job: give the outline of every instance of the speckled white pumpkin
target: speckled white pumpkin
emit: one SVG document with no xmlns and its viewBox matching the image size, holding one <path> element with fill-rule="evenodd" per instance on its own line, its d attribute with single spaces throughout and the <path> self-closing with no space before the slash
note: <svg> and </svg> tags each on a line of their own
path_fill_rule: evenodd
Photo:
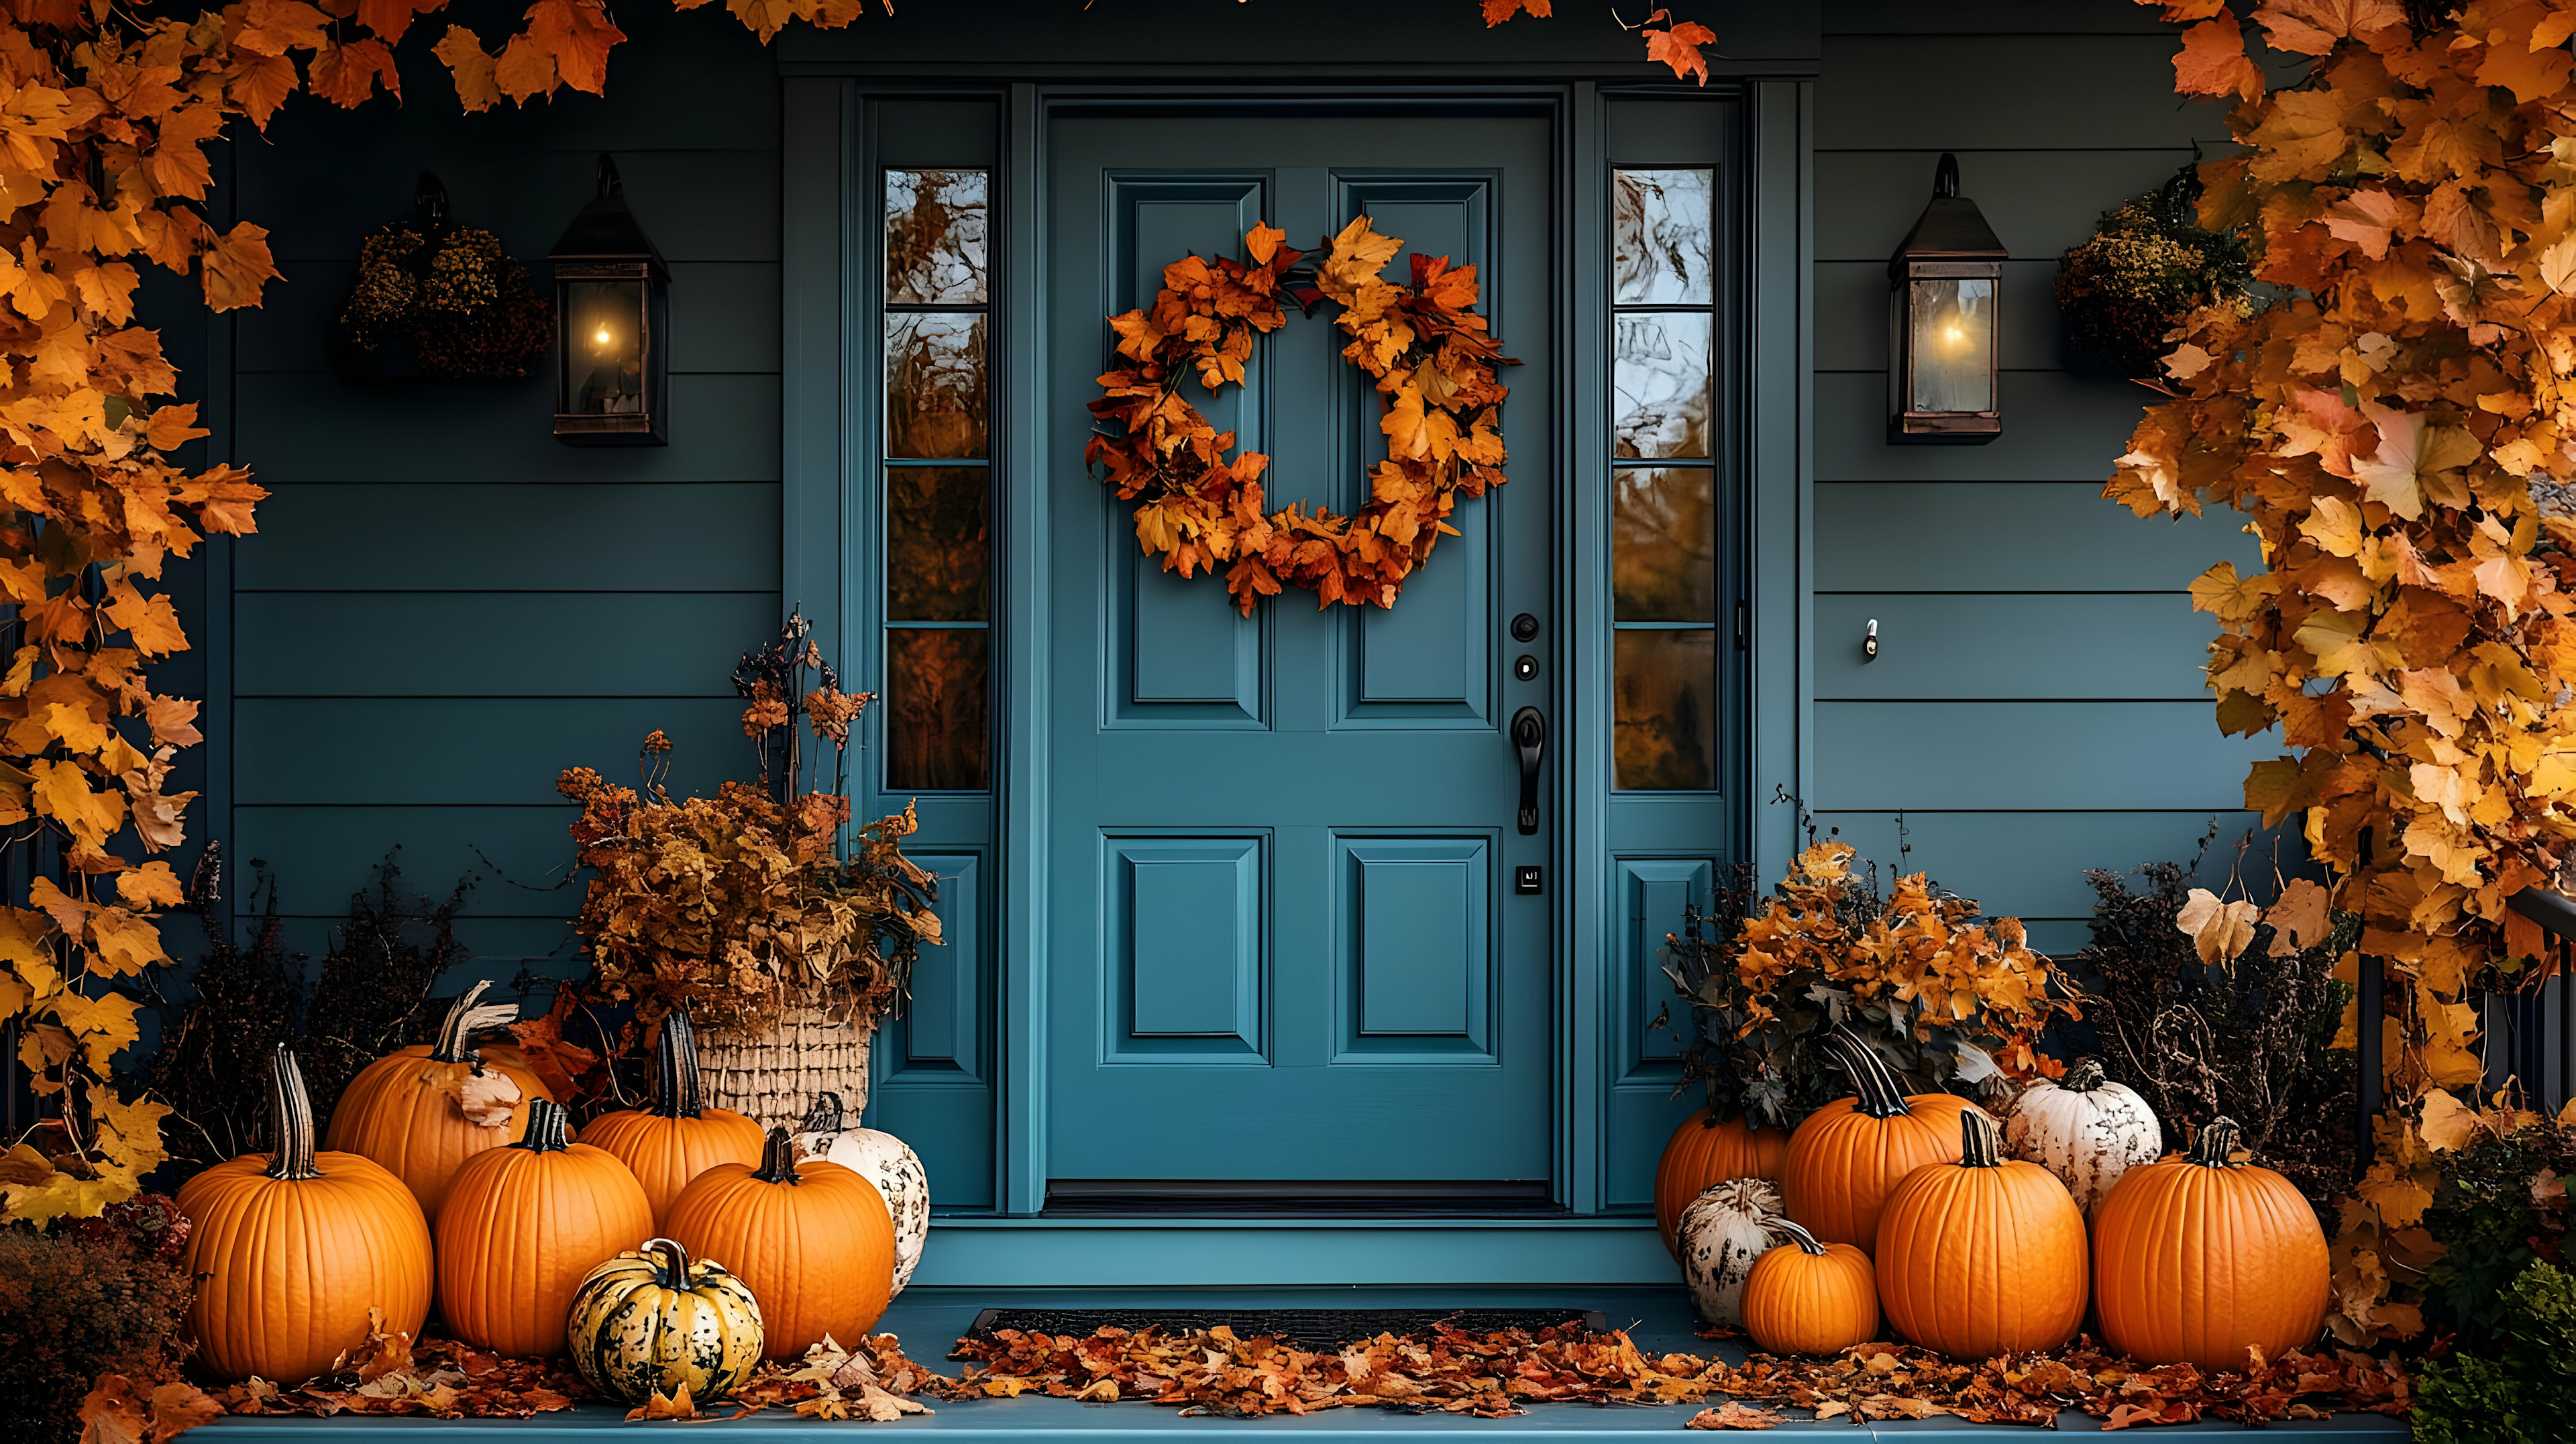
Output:
<svg viewBox="0 0 2576 1444">
<path fill-rule="evenodd" d="M 1682 1212 L 1676 1230 L 1677 1245 L 1691 1299 L 1704 1321 L 1740 1328 L 1742 1288 L 1755 1260 L 1773 1244 L 1772 1224 L 1786 1215 L 1779 1184 L 1769 1179 L 1746 1178 L 1722 1181 L 1702 1190 Z"/>
<path fill-rule="evenodd" d="M 2129 1168 L 2158 1160 L 2164 1152 L 2160 1124 L 2142 1098 L 2127 1086 L 2107 1080 L 2098 1059 L 2078 1059 L 2061 1081 L 2030 1084 L 2015 1100 L 2005 1120 L 2005 1141 L 2012 1157 L 2041 1165 L 2061 1179 L 2089 1221 L 2101 1201 Z"/>
<path fill-rule="evenodd" d="M 802 1156 L 824 1158 L 854 1170 L 876 1187 L 886 1203 L 892 1221 L 895 1245 L 894 1268 L 889 1298 L 905 1289 L 922 1255 L 930 1223 L 930 1193 L 925 1168 L 916 1153 L 897 1136 L 877 1130 L 845 1127 L 843 1111 L 837 1093 L 821 1093 L 797 1142 Z"/>
</svg>

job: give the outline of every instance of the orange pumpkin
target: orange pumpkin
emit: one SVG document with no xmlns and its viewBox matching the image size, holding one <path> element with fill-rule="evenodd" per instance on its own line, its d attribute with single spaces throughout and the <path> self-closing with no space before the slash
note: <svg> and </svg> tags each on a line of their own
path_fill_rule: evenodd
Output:
<svg viewBox="0 0 2576 1444">
<path fill-rule="evenodd" d="M 855 1170 L 823 1159 L 797 1160 L 786 1128 L 770 1129 L 758 1168 L 719 1163 L 688 1185 L 670 1210 L 665 1232 L 696 1257 L 719 1261 L 749 1288 L 759 1301 L 770 1359 L 798 1358 L 828 1333 L 845 1344 L 864 1337 L 884 1311 L 892 1291 L 895 1234 L 887 1205 L 873 1184 Z"/>
<path fill-rule="evenodd" d="M 385 1166 L 409 1187 L 434 1227 L 454 1174 L 468 1157 L 507 1145 L 525 1130 L 529 1101 L 553 1097 L 543 1082 L 530 1069 L 482 1058 L 470 1043 L 473 1033 L 507 1025 L 518 1014 L 515 1004 L 482 1005 L 478 1002 L 490 983 L 477 982 L 450 1007 L 434 1044 L 409 1046 L 368 1065 L 349 1082 L 333 1112 L 328 1140 L 333 1149 L 362 1154 Z M 467 1116 L 459 1099 L 469 1079 L 487 1078 L 496 1073 L 514 1083 L 520 1096 L 506 1117 L 482 1124 Z"/>
<path fill-rule="evenodd" d="M 1789 1140 L 1784 1130 L 1759 1128 L 1741 1117 L 1720 1121 L 1704 1106 L 1679 1125 L 1667 1141 L 1657 1168 L 1654 1197 L 1657 1224 L 1667 1250 L 1678 1257 L 1677 1230 L 1682 1211 L 1710 1185 L 1737 1178 L 1779 1178 Z"/>
<path fill-rule="evenodd" d="M 2282 1174 L 2233 1159 L 2240 1126 L 2223 1115 L 2206 1125 L 2187 1152 L 2126 1171 L 2098 1208 L 2094 1280 L 2102 1329 L 2113 1350 L 2152 1364 L 2189 1363 L 2207 1371 L 2245 1369 L 2248 1347 L 2261 1349 L 2267 1359 L 2316 1343 L 2330 1302 L 2331 1274 L 2327 1241 L 2312 1206 Z"/>
<path fill-rule="evenodd" d="M 1828 1103 L 1804 1120 L 1790 1138 L 1780 1174 L 1788 1216 L 1826 1243 L 1848 1243 L 1866 1252 L 1874 1250 L 1881 1210 L 1891 1191 L 1918 1167 L 1959 1160 L 1960 1116 L 1975 1110 L 1967 1101 L 1945 1093 L 1904 1096 L 1896 1074 L 1856 1035 L 1838 1025 L 1825 1035 L 1821 1043 L 1851 1077 L 1857 1096 Z"/>
<path fill-rule="evenodd" d="M 1879 1298 L 1890 1325 L 1913 1342 L 1963 1360 L 1983 1360 L 2003 1353 L 2053 1348 L 2071 1339 L 2085 1315 L 2088 1247 L 2083 1215 L 2060 1178 L 2037 1164 L 2003 1158 L 1999 1126 L 1981 1110 L 1961 1114 L 1962 1156 L 1958 1162 L 1929 1165 L 1910 1173 L 1888 1198 L 1879 1223 L 1875 1260 Z"/>
<path fill-rule="evenodd" d="M 568 1142 L 566 1112 L 548 1099 L 530 1103 L 526 1135 L 515 1144 L 473 1155 L 457 1171 L 436 1224 L 438 1296 L 441 1310 L 454 1336 L 479 1348 L 515 1356 L 550 1356 L 566 1349 L 568 1312 L 583 1280 L 596 1266 L 621 1253 L 639 1248 L 654 1235 L 653 1212 L 640 1183 L 618 1157 L 592 1145 Z"/>
<path fill-rule="evenodd" d="M 703 1106 L 693 1031 L 684 1013 L 673 1011 L 663 1021 L 658 1046 L 660 1074 L 656 1103 L 650 1110 L 623 1110 L 598 1117 L 582 1130 L 582 1140 L 617 1155 L 636 1175 L 653 1207 L 657 1229 L 684 1186 L 717 1163 L 757 1164 L 765 1136 L 759 1123 L 735 1111 Z"/>
<path fill-rule="evenodd" d="M 359 1154 L 316 1151 L 309 1099 L 293 1052 L 280 1045 L 275 1060 L 276 1153 L 268 1157 L 245 1155 L 205 1170 L 180 1187 L 176 1203 L 191 1225 L 181 1267 L 199 1281 L 189 1314 L 201 1361 L 215 1373 L 237 1380 L 254 1376 L 291 1385 L 323 1374 L 341 1353 L 365 1343 L 371 1307 L 383 1310 L 386 1328 L 418 1335 L 431 1297 L 431 1239 L 417 1201 L 392 1173 Z"/>
<path fill-rule="evenodd" d="M 1869 1255 L 1846 1243 L 1824 1244 L 1796 1223 L 1780 1219 L 1773 1225 L 1793 1246 L 1773 1246 L 1756 1260 L 1745 1282 L 1741 1306 L 1745 1330 L 1763 1351 L 1777 1355 L 1833 1355 L 1877 1336 L 1880 1316 L 1873 1265 Z"/>
</svg>

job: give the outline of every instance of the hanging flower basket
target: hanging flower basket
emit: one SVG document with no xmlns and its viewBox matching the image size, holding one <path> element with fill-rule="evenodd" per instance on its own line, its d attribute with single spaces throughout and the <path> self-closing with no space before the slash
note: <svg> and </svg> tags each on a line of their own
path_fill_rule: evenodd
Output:
<svg viewBox="0 0 2576 1444">
<path fill-rule="evenodd" d="M 2166 338 L 2192 310 L 2219 304 L 2247 316 L 2259 307 L 2253 289 L 2253 267 L 2246 242 L 2235 233 L 2206 231 L 2198 225 L 2199 180 L 2195 166 L 2185 166 L 2160 188 L 2105 212 L 2093 237 L 2063 254 L 2055 289 L 2070 337 L 2081 351 L 2127 376 L 2154 377 L 2172 344 Z"/>
<path fill-rule="evenodd" d="M 529 376 L 550 352 L 553 332 L 552 304 L 533 288 L 523 266 L 505 252 L 492 232 L 457 225 L 449 215 L 446 192 L 435 176 L 424 172 L 417 183 L 418 216 L 380 228 L 362 244 L 358 276 L 336 325 L 336 354 L 342 373 L 361 377 L 511 380 Z"/>
</svg>

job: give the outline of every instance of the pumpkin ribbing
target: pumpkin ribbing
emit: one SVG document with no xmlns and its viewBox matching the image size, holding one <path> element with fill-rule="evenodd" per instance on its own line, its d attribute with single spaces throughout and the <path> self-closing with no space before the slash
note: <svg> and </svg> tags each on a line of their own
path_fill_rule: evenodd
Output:
<svg viewBox="0 0 2576 1444">
<path fill-rule="evenodd" d="M 907 1285 L 925 1249 L 930 1226 L 931 1192 L 926 1170 L 919 1156 L 899 1137 L 879 1130 L 848 1127 L 839 1094 L 828 1090 L 818 1093 L 796 1145 L 806 1156 L 821 1157 L 849 1168 L 874 1185 L 889 1210 L 894 1230 L 895 1254 L 892 1293 L 898 1296 Z"/>
<path fill-rule="evenodd" d="M 744 1284 L 713 1260 L 691 1260 L 683 1246 L 669 1238 L 655 1238 L 598 1266 L 584 1280 L 570 1309 L 569 1343 L 576 1370 L 600 1391 L 630 1403 L 643 1403 L 656 1392 L 675 1397 L 683 1387 L 696 1399 L 719 1397 L 750 1376 L 761 1360 L 764 1331 L 758 1303 Z"/>
<path fill-rule="evenodd" d="M 693 1030 L 684 1013 L 674 1011 L 663 1020 L 657 1045 L 659 1072 L 654 1105 L 646 1110 L 623 1110 L 596 1117 L 583 1131 L 583 1139 L 620 1157 L 643 1185 L 659 1226 L 673 1201 L 692 1179 L 720 1162 L 747 1162 L 758 1157 L 764 1133 L 757 1122 L 735 1111 L 704 1106 Z"/>
<path fill-rule="evenodd" d="M 508 1144 L 524 1124 L 530 1100 L 552 1098 L 544 1082 L 525 1066 L 481 1058 L 471 1043 L 475 1034 L 506 1023 L 517 1014 L 516 1004 L 481 1004 L 490 982 L 478 981 L 451 1005 L 432 1044 L 408 1046 L 367 1065 L 346 1085 L 329 1122 L 330 1143 L 333 1149 L 363 1154 L 382 1164 L 409 1187 L 434 1226 L 454 1174 L 468 1157 Z M 523 1095 L 505 1120 L 490 1126 L 477 1124 L 462 1113 L 457 1094 L 467 1076 L 496 1072 L 508 1077 Z"/>
<path fill-rule="evenodd" d="M 2013 1100 L 2006 1123 L 2006 1141 L 2012 1156 L 2046 1167 L 2061 1179 L 2089 1218 L 2126 1170 L 2156 1160 L 2163 1152 L 2162 1130 L 2147 1102 L 2125 1086 L 2109 1080 L 2098 1058 L 2079 1058 L 2059 1081 L 2034 1081 Z"/>
<path fill-rule="evenodd" d="M 475 1155 L 459 1169 L 436 1226 L 440 1308 L 457 1337 L 478 1347 L 514 1355 L 547 1356 L 564 1350 L 569 1307 L 584 1278 L 603 1261 L 639 1246 L 654 1233 L 652 1211 L 641 1185 L 617 1157 L 587 1143 L 567 1142 L 567 1114 L 549 1099 L 530 1104 L 526 1135 L 515 1144 Z"/>
<path fill-rule="evenodd" d="M 1919 1166 L 1957 1160 L 1960 1136 L 1956 1119 L 1972 1108 L 1967 1101 L 1948 1094 L 1902 1095 L 1897 1077 L 1855 1034 L 1838 1025 L 1819 1041 L 1852 1078 L 1856 1096 L 1828 1103 L 1803 1121 L 1790 1139 L 1780 1178 L 1789 1215 L 1827 1242 L 1848 1243 L 1867 1252 L 1875 1248 L 1879 1215 L 1891 1190 Z"/>
<path fill-rule="evenodd" d="M 1873 1267 L 1868 1255 L 1848 1244 L 1825 1244 L 1796 1222 L 1776 1219 L 1772 1227 L 1794 1247 L 1774 1247 L 1756 1260 L 1744 1286 L 1741 1309 L 1745 1330 L 1762 1350 L 1775 1354 L 1832 1354 L 1868 1341 L 1878 1332 L 1879 1312 Z"/>
<path fill-rule="evenodd" d="M 826 1159 L 809 1158 L 797 1163 L 787 1130 L 777 1127 L 768 1133 L 760 1167 L 720 1164 L 693 1181 L 672 1205 L 666 1233 L 700 1258 L 721 1260 L 761 1301 L 768 1358 L 797 1358 L 827 1334 L 839 1340 L 857 1339 L 876 1323 L 892 1293 L 894 1231 L 887 1203 L 862 1174 Z"/>
<path fill-rule="evenodd" d="M 2002 1158 L 1997 1125 L 1980 1110 L 1961 1115 L 1961 1156 L 1957 1163 L 1920 1168 L 1889 1194 L 1879 1222 L 1875 1256 L 1879 1299 L 1890 1323 L 1910 1340 L 1956 1358 L 1983 1359 L 2001 1353 L 2056 1347 L 2072 1338 L 2084 1315 L 2088 1257 L 2084 1219 L 2060 1180 L 2036 1164 Z"/>
<path fill-rule="evenodd" d="M 1781 1128 L 1760 1128 L 1741 1117 L 1720 1121 L 1704 1106 L 1676 1127 L 1659 1158 L 1655 1179 L 1654 1200 L 1658 1228 L 1666 1247 L 1678 1257 L 1677 1231 L 1682 1212 L 1710 1185 L 1734 1178 L 1778 1179 L 1787 1153 L 1788 1133 Z"/>
</svg>

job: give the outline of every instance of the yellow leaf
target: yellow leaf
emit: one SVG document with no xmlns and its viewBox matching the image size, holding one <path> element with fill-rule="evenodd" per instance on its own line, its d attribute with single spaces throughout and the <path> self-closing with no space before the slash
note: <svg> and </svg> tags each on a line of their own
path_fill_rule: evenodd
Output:
<svg viewBox="0 0 2576 1444">
<path fill-rule="evenodd" d="M 2425 1094 L 2419 1130 L 2427 1146 L 2437 1152 L 2455 1151 L 2466 1146 L 2482 1131 L 2478 1111 L 2462 1104 L 2448 1091 L 2437 1089 Z"/>
<path fill-rule="evenodd" d="M 58 821 L 78 839 L 93 846 L 103 846 L 108 836 L 118 828 L 124 817 L 124 799 L 117 794 L 92 791 L 87 774 L 73 761 L 45 759 L 34 762 L 28 769 L 34 778 L 33 799 L 37 812 Z"/>
</svg>

